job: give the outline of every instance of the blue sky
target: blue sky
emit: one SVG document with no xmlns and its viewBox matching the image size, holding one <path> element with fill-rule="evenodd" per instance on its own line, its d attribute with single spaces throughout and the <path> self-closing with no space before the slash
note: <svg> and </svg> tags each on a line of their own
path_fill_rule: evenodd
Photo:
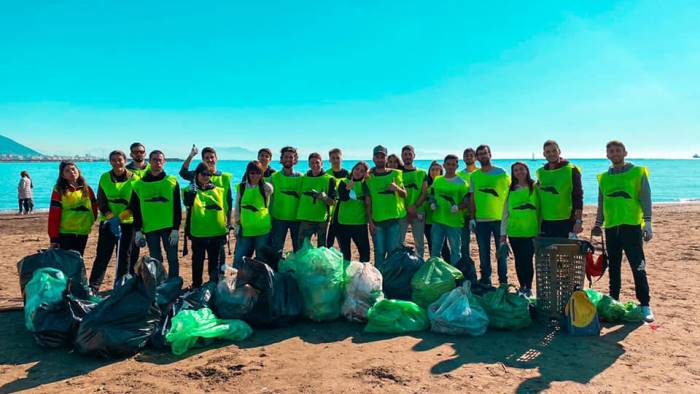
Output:
<svg viewBox="0 0 700 394">
<path fill-rule="evenodd" d="M 425 159 L 484 143 L 490 144 L 496 157 L 521 157 L 540 152 L 543 140 L 555 137 L 569 157 L 601 157 L 607 140 L 615 138 L 626 141 L 632 157 L 686 157 L 700 150 L 700 3 L 696 1 L 504 1 L 500 2 L 444 1 L 302 1 L 257 2 L 26 1 L 3 4 L 0 14 L 0 132 L 45 153 L 101 153 L 139 140 L 172 156 L 185 156 L 191 144 L 247 147 L 296 145 L 306 152 L 340 146 L 350 157 L 367 157 L 372 146 L 380 142 L 397 151 L 404 143 L 412 143 Z"/>
</svg>

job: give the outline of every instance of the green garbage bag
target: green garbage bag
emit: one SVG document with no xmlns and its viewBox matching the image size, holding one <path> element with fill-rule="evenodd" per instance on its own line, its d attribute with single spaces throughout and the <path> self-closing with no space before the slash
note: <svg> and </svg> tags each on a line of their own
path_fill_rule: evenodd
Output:
<svg viewBox="0 0 700 394">
<path fill-rule="evenodd" d="M 241 320 L 230 320 L 218 319 L 209 308 L 205 308 L 194 310 L 189 309 L 178 312 L 172 319 L 172 325 L 170 330 L 166 335 L 166 340 L 171 346 L 172 353 L 179 356 L 197 344 L 200 339 L 215 339 L 236 341 L 240 341 L 249 337 L 252 333 L 252 328 L 245 322 Z"/>
<path fill-rule="evenodd" d="M 426 261 L 413 276 L 411 281 L 412 295 L 412 300 L 422 307 L 426 307 L 437 300 L 444 294 L 456 288 L 456 280 L 464 278 L 462 272 L 437 256 Z"/>
<path fill-rule="evenodd" d="M 602 299 L 605 296 L 601 293 L 596 291 L 596 290 L 590 288 L 584 290 L 589 299 L 593 304 L 593 305 L 597 307 L 599 303 Z"/>
<path fill-rule="evenodd" d="M 628 322 L 632 323 L 641 322 L 643 319 L 643 315 L 640 308 L 636 303 L 629 301 L 623 304 L 609 296 L 604 295 L 598 304 L 597 307 L 598 314 L 607 321 L 612 323 L 623 322 Z"/>
<path fill-rule="evenodd" d="M 426 311 L 415 303 L 409 301 L 384 299 L 378 302 L 367 311 L 368 323 L 364 330 L 365 332 L 388 333 L 399 334 L 417 331 L 423 331 L 428 329 L 430 325 Z"/>
<path fill-rule="evenodd" d="M 489 326 L 493 328 L 511 330 L 515 330 L 524 328 L 530 325 L 532 321 L 529 310 L 529 300 L 509 291 L 514 285 L 502 284 L 495 291 L 484 294 L 480 300 L 489 318 Z"/>
<path fill-rule="evenodd" d="M 49 307 L 54 306 L 58 307 L 63 304 L 63 295 L 67 286 L 67 279 L 62 271 L 54 268 L 40 268 L 33 272 L 32 278 L 25 287 L 25 303 L 24 307 L 25 321 L 25 327 L 31 332 L 35 332 L 34 321 L 34 317 L 37 310 L 42 304 Z"/>
<path fill-rule="evenodd" d="M 322 247 L 318 248 L 311 247 L 310 243 L 306 240 L 303 247 L 296 252 L 288 255 L 284 262 L 280 263 L 279 268 L 281 272 L 291 271 L 297 280 L 304 303 L 303 314 L 308 319 L 321 322 L 336 319 L 341 315 L 341 304 L 343 300 L 346 274 L 342 254 L 335 249 Z"/>
</svg>

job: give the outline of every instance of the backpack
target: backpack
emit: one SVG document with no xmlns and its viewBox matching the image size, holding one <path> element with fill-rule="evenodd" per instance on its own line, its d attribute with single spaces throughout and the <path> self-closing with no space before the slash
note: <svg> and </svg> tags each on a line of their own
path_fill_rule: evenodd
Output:
<svg viewBox="0 0 700 394">
<path fill-rule="evenodd" d="M 566 330 L 569 334 L 576 336 L 599 336 L 601 328 L 597 311 L 595 306 L 584 291 L 576 290 L 571 296 L 565 307 L 563 322 Z"/>
<path fill-rule="evenodd" d="M 605 246 L 605 240 L 604 235 L 601 234 L 601 245 L 602 253 L 594 258 L 595 248 L 591 242 L 586 252 L 586 265 L 585 269 L 586 277 L 589 282 L 589 286 L 592 287 L 593 282 L 591 277 L 597 277 L 596 283 L 604 275 L 608 267 L 609 263 L 608 257 Z M 593 241 L 593 236 L 591 233 L 591 241 Z"/>
</svg>

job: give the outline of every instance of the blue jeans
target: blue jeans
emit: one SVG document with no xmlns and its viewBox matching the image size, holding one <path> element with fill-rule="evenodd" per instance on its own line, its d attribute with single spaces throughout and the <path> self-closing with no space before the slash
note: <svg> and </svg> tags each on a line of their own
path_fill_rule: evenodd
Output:
<svg viewBox="0 0 700 394">
<path fill-rule="evenodd" d="M 434 257 L 440 257 L 442 249 L 442 246 L 446 238 L 450 248 L 450 257 L 449 261 L 452 265 L 456 265 L 459 261 L 461 257 L 460 252 L 460 248 L 461 228 L 451 227 L 443 224 L 433 223 L 431 231 L 431 239 L 432 247 L 430 253 L 431 258 Z"/>
<path fill-rule="evenodd" d="M 163 230 L 158 230 L 145 234 L 150 257 L 162 262 L 163 262 L 163 257 L 161 249 L 161 243 L 165 250 L 168 262 L 168 278 L 173 278 L 179 276 L 178 245 L 171 246 L 169 240 L 171 229 L 161 229 Z"/>
<path fill-rule="evenodd" d="M 490 262 L 491 253 L 490 244 L 491 236 L 493 234 L 496 251 L 500 246 L 500 229 L 501 221 L 486 221 L 476 222 L 476 236 L 479 249 L 480 269 L 480 284 L 491 286 L 491 260 Z M 498 259 L 497 267 L 499 282 L 501 284 L 507 283 L 507 255 L 502 258 Z"/>
<path fill-rule="evenodd" d="M 270 235 L 271 239 L 270 242 L 273 249 L 277 252 L 284 249 L 285 242 L 288 230 L 291 234 L 291 238 L 293 249 L 296 252 L 300 247 L 298 240 L 299 236 L 299 221 L 294 221 L 272 219 L 272 227 Z"/>
<path fill-rule="evenodd" d="M 472 258 L 471 259 L 470 245 L 471 231 L 469 227 L 469 222 L 470 218 L 466 217 L 465 220 L 465 224 L 461 230 L 461 257 L 467 257 L 471 264 L 475 264 Z"/>
<path fill-rule="evenodd" d="M 373 238 L 374 243 L 375 265 L 383 262 L 387 254 L 397 248 L 400 244 L 400 224 L 398 220 L 389 220 L 381 222 L 375 222 L 375 230 Z"/>
<path fill-rule="evenodd" d="M 252 257 L 255 251 L 256 258 L 264 253 L 262 248 L 267 245 L 270 237 L 270 233 L 252 237 L 246 237 L 240 236 L 237 240 L 233 264 L 233 268 L 240 268 L 243 262 L 243 257 Z"/>
</svg>

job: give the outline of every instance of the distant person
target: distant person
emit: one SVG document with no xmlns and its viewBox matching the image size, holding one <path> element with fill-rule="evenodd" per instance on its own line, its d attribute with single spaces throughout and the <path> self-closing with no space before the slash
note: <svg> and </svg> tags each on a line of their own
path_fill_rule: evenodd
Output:
<svg viewBox="0 0 700 394">
<path fill-rule="evenodd" d="M 336 201 L 336 187 L 335 178 L 327 174 L 323 169 L 322 156 L 318 153 L 314 152 L 309 155 L 308 160 L 309 169 L 305 175 L 301 178 L 300 196 L 296 219 L 299 221 L 299 238 L 298 243 L 303 245 L 305 239 L 311 239 L 315 234 L 317 242 L 317 247 L 326 246 L 328 222 L 330 217 L 330 210 Z"/>
<path fill-rule="evenodd" d="M 19 210 L 18 214 L 23 214 L 27 215 L 33 211 L 33 184 L 31 179 L 27 171 L 21 171 L 21 178 L 18 185 L 18 194 Z"/>
<path fill-rule="evenodd" d="M 405 243 L 405 239 L 408 228 L 410 226 L 417 254 L 423 259 L 425 248 L 424 244 L 425 216 L 424 211 L 421 209 L 427 196 L 427 174 L 425 170 L 416 168 L 413 163 L 415 159 L 415 151 L 412 145 L 407 145 L 402 148 L 401 155 L 404 163 L 403 176 L 404 185 L 406 192 L 405 204 L 407 213 L 406 217 L 400 221 L 400 243 Z"/>
<path fill-rule="evenodd" d="M 543 154 L 547 161 L 545 165 L 537 170 L 536 174 L 538 179 L 539 193 L 542 220 L 541 227 L 541 234 L 546 237 L 553 237 L 568 238 L 570 233 L 581 233 L 582 227 L 583 193 L 580 169 L 561 157 L 561 153 L 558 143 L 553 140 L 547 140 L 543 146 Z"/>
<path fill-rule="evenodd" d="M 148 163 L 146 160 L 146 148 L 141 142 L 135 142 L 130 145 L 130 156 L 133 160 L 126 165 L 126 169 L 133 173 L 137 178 L 141 178 L 147 173 L 150 168 Z"/>
<path fill-rule="evenodd" d="M 359 261 L 365 263 L 370 261 L 370 249 L 366 210 L 364 196 L 369 192 L 365 182 L 369 169 L 367 162 L 361 161 L 354 165 L 347 178 L 340 180 L 338 187 L 338 204 L 336 208 L 337 216 L 337 236 L 339 245 L 344 259 L 350 261 L 352 257 L 351 248 L 351 242 L 354 242 L 359 254 Z"/>
<path fill-rule="evenodd" d="M 425 214 L 425 224 L 424 231 L 428 246 L 429 252 L 432 248 L 432 238 L 433 212 L 430 206 L 430 201 L 426 198 L 420 211 Z M 432 161 L 428 169 L 428 173 L 426 177 L 426 180 L 428 188 L 431 186 L 436 178 L 444 174 L 443 166 L 438 161 Z M 450 251 L 448 245 L 447 240 L 444 240 L 441 250 L 441 256 L 445 261 L 449 261 L 450 257 Z"/>
<path fill-rule="evenodd" d="M 331 168 L 326 171 L 327 174 L 334 178 L 336 185 L 336 192 L 338 188 L 339 182 L 349 176 L 349 172 L 342 167 L 343 157 L 342 150 L 338 148 L 332 148 L 328 154 Z M 327 247 L 333 247 L 336 238 L 338 217 L 337 210 L 337 205 L 335 205 L 330 208 L 331 214 L 327 235 L 327 239 L 326 243 Z"/>
<path fill-rule="evenodd" d="M 532 296 L 532 285 L 534 274 L 533 262 L 534 250 L 534 238 L 539 234 L 539 201 L 537 188 L 530 174 L 528 166 L 522 162 L 516 162 L 511 167 L 511 182 L 508 195 L 504 206 L 500 232 L 501 236 L 501 244 L 506 244 L 506 237 L 510 242 L 514 257 L 516 272 L 520 287 L 519 293 L 528 298 Z"/>
<path fill-rule="evenodd" d="M 270 206 L 270 211 L 272 218 L 272 223 L 271 244 L 275 252 L 283 251 L 288 231 L 289 232 L 294 252 L 300 248 L 298 241 L 299 233 L 299 222 L 296 217 L 301 193 L 301 185 L 302 175 L 293 169 L 298 161 L 298 153 L 296 148 L 289 146 L 281 148 L 280 155 L 280 162 L 282 165 L 282 170 L 275 172 L 271 177 L 271 182 L 275 191 Z"/>
<path fill-rule="evenodd" d="M 457 175 L 467 183 L 468 193 L 471 193 L 471 189 L 470 184 L 471 176 L 478 168 L 476 165 L 476 153 L 474 149 L 468 146 L 463 152 L 463 161 L 465 165 L 464 169 L 457 172 Z M 470 244 L 471 238 L 471 233 L 469 223 L 471 219 L 470 209 L 464 211 L 465 219 L 461 234 L 461 256 L 468 259 L 470 265 L 474 266 L 474 261 L 471 256 Z"/>
<path fill-rule="evenodd" d="M 133 190 L 132 186 L 136 176 L 125 167 L 127 157 L 124 152 L 116 150 L 109 153 L 109 159 L 112 169 L 102 174 L 99 181 L 97 196 L 97 203 L 100 214 L 100 224 L 95 258 L 89 278 L 89 285 L 96 293 L 101 286 L 105 273 L 115 249 L 117 249 L 117 259 L 115 281 L 117 281 L 127 273 L 134 274 L 133 265 L 130 265 L 130 255 L 134 241 L 133 216 L 131 211 L 128 207 Z"/>
<path fill-rule="evenodd" d="M 48 232 L 50 239 L 50 247 L 55 248 L 76 250 L 83 256 L 88 236 L 97 217 L 98 205 L 92 188 L 88 185 L 74 161 L 62 161 L 59 166 L 59 175 L 51 196 L 48 225 Z"/>
<path fill-rule="evenodd" d="M 646 265 L 643 243 L 653 239 L 652 224 L 652 207 L 648 168 L 625 162 L 627 152 L 624 144 L 619 141 L 610 141 L 606 147 L 607 156 L 612 165 L 607 171 L 598 175 L 599 187 L 597 215 L 593 235 L 602 235 L 601 224 L 605 230 L 606 246 L 609 259 L 609 292 L 611 297 L 618 300 L 621 287 L 622 252 L 624 251 L 633 275 L 636 296 L 640 304 L 645 322 L 651 322 L 655 320 L 650 304 L 649 286 L 645 269 Z"/>
<path fill-rule="evenodd" d="M 228 231 L 226 212 L 224 208 L 226 198 L 224 188 L 217 186 L 211 182 L 212 173 L 206 163 L 200 163 L 195 170 L 194 181 L 183 192 L 183 204 L 187 207 L 186 226 L 187 237 L 192 241 L 192 287 L 197 288 L 202 286 L 205 255 L 208 259 L 208 273 L 209 281 L 217 282 L 219 275 L 220 269 L 224 262 L 221 258 Z"/>
<path fill-rule="evenodd" d="M 251 161 L 247 165 L 243 180 L 236 188 L 236 201 L 234 211 L 234 218 L 237 229 L 237 235 L 236 250 L 233 264 L 237 269 L 243 262 L 243 257 L 252 257 L 254 251 L 257 259 L 263 256 L 264 248 L 269 245 L 269 239 L 272 228 L 272 221 L 269 210 L 270 202 L 274 192 L 273 187 L 270 183 L 264 181 L 262 167 L 259 161 Z"/>
<path fill-rule="evenodd" d="M 148 246 L 149 256 L 163 262 L 162 245 L 165 250 L 168 262 L 168 274 L 170 278 L 179 276 L 178 246 L 179 236 L 179 229 L 182 217 L 182 210 L 180 189 L 176 177 L 167 175 L 164 170 L 165 158 L 164 153 L 159 150 L 153 150 L 149 155 L 149 172 L 142 178 L 134 182 L 130 205 L 134 218 L 135 241 L 139 247 Z"/>
<path fill-rule="evenodd" d="M 269 165 L 272 159 L 272 153 L 271 149 L 267 148 L 261 148 L 257 154 L 257 159 L 263 171 L 263 178 L 265 182 L 270 182 L 271 176 L 277 171 Z"/>
<path fill-rule="evenodd" d="M 394 169 L 398 170 L 403 171 L 404 167 L 404 165 L 400 157 L 395 154 L 391 154 L 387 157 L 387 161 L 386 167 L 390 169 Z"/>
</svg>

